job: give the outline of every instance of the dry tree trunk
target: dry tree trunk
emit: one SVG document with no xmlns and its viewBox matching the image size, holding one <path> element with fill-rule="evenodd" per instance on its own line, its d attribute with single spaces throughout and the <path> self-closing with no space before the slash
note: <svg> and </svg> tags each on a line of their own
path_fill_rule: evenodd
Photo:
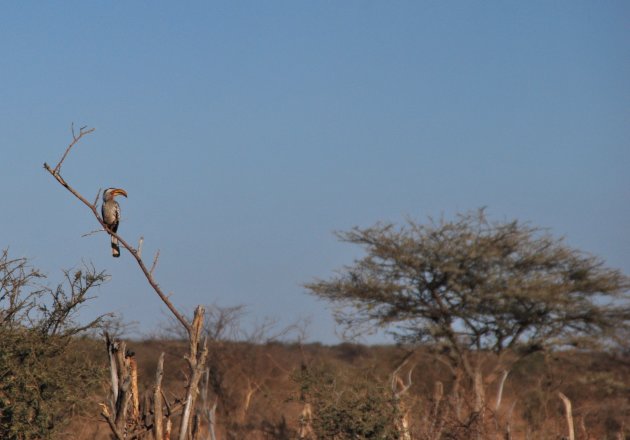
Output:
<svg viewBox="0 0 630 440">
<path fill-rule="evenodd" d="M 133 431 L 138 422 L 133 416 L 129 421 L 129 403 L 132 398 L 132 387 L 131 360 L 133 354 L 127 352 L 125 343 L 111 339 L 107 333 L 105 334 L 108 354 L 110 361 L 110 365 L 112 392 L 112 397 L 108 405 L 104 404 L 100 404 L 101 408 L 101 414 L 110 427 L 114 438 L 120 440 L 128 438 L 128 433 Z"/>
<path fill-rule="evenodd" d="M 107 421 L 116 440 L 127 440 L 146 437 L 151 431 L 155 440 L 169 440 L 172 426 L 171 415 L 181 411 L 182 415 L 179 431 L 179 440 L 188 440 L 193 432 L 198 434 L 200 430 L 199 420 L 194 410 L 199 390 L 199 380 L 206 369 L 205 364 L 208 352 L 206 341 L 200 342 L 204 311 L 203 307 L 198 307 L 195 312 L 190 339 L 190 351 L 186 358 L 190 367 L 185 397 L 177 400 L 178 404 L 170 405 L 163 395 L 162 384 L 164 361 L 164 353 L 161 354 L 158 362 L 152 396 L 153 404 L 152 408 L 143 408 L 144 418 L 139 417 L 140 412 L 137 381 L 137 366 L 133 354 L 127 350 L 125 342 L 113 340 L 106 334 L 107 347 L 110 358 L 112 385 L 112 398 L 109 406 L 101 404 L 103 418 Z M 163 413 L 165 404 L 167 411 Z M 152 412 L 152 417 L 146 415 Z M 113 384 L 117 385 L 114 389 Z"/>
</svg>

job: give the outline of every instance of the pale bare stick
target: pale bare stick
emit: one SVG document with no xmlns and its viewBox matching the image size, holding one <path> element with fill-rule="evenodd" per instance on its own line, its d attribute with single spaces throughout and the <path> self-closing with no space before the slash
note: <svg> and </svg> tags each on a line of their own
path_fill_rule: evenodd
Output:
<svg viewBox="0 0 630 440">
<path fill-rule="evenodd" d="M 499 411 L 502 399 L 503 391 L 506 380 L 509 374 L 509 370 L 504 370 L 500 381 L 497 393 L 497 395 L 495 407 L 495 412 Z"/>
<path fill-rule="evenodd" d="M 558 392 L 558 395 L 563 402 L 565 408 L 565 412 L 568 430 L 568 436 L 569 440 L 575 440 L 575 436 L 573 420 L 572 409 L 572 405 L 570 399 L 565 395 L 561 392 Z"/>
<path fill-rule="evenodd" d="M 140 257 L 140 258 L 142 257 L 142 253 L 144 238 L 142 235 L 139 240 L 138 249 L 138 254 Z"/>
</svg>

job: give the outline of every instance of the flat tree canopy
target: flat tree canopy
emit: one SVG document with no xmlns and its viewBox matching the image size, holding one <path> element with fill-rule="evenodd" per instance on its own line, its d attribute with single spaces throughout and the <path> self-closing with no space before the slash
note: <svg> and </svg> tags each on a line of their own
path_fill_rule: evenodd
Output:
<svg viewBox="0 0 630 440">
<path fill-rule="evenodd" d="M 400 338 L 417 342 L 431 342 L 450 350 L 461 361 L 462 351 L 491 350 L 499 354 L 507 349 L 525 345 L 531 349 L 554 346 L 609 342 L 630 323 L 629 278 L 617 270 L 605 267 L 601 260 L 566 245 L 563 240 L 553 238 L 546 230 L 518 222 L 490 222 L 482 209 L 475 212 L 458 215 L 454 221 L 440 220 L 421 224 L 410 221 L 404 226 L 380 224 L 364 229 L 356 227 L 348 232 L 337 233 L 341 240 L 362 246 L 367 255 L 339 271 L 331 280 L 319 280 L 306 285 L 311 293 L 338 305 L 336 319 L 350 329 L 362 328 L 364 324 L 390 328 Z"/>
</svg>

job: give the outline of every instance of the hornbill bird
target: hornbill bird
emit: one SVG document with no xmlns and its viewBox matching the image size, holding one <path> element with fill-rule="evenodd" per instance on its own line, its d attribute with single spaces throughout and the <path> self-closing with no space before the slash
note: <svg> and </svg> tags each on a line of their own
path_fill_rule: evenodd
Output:
<svg viewBox="0 0 630 440">
<path fill-rule="evenodd" d="M 116 196 L 121 195 L 127 198 L 127 194 L 125 190 L 117 188 L 109 188 L 104 191 L 102 209 L 101 209 L 103 221 L 108 228 L 116 234 L 120 219 L 120 207 L 118 203 L 115 199 Z M 112 257 L 120 257 L 120 251 L 117 238 L 112 235 L 111 239 Z"/>
</svg>

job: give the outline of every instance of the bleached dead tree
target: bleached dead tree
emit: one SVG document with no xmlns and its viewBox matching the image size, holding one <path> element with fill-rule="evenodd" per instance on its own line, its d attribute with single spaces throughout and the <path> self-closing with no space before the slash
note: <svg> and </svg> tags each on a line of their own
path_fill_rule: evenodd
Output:
<svg viewBox="0 0 630 440">
<path fill-rule="evenodd" d="M 162 290 L 153 275 L 159 258 L 158 250 L 149 269 L 142 257 L 142 247 L 144 239 L 140 237 L 138 250 L 122 237 L 107 226 L 98 211 L 97 206 L 101 191 L 99 190 L 93 202 L 89 201 L 63 178 L 61 172 L 62 166 L 72 149 L 84 137 L 94 132 L 94 128 L 81 127 L 77 135 L 72 125 L 72 140 L 56 165 L 52 167 L 44 162 L 44 169 L 90 210 L 105 232 L 118 239 L 119 244 L 128 251 L 135 260 L 152 289 L 186 331 L 189 343 L 189 354 L 185 357 L 189 368 L 187 379 L 185 396 L 170 403 L 166 399 L 161 388 L 164 358 L 162 353 L 159 361 L 152 398 L 146 399 L 141 409 L 137 375 L 137 367 L 133 353 L 127 350 L 125 343 L 106 336 L 107 348 L 110 361 L 111 385 L 111 398 L 108 404 L 101 403 L 101 415 L 108 424 L 114 439 L 121 440 L 140 439 L 152 435 L 155 440 L 171 439 L 172 417 L 181 413 L 178 440 L 187 440 L 193 436 L 193 431 L 200 432 L 193 420 L 197 419 L 195 406 L 199 390 L 199 382 L 204 372 L 208 353 L 207 339 L 202 337 L 204 310 L 200 305 L 195 311 L 192 322 L 188 321 Z"/>
</svg>

